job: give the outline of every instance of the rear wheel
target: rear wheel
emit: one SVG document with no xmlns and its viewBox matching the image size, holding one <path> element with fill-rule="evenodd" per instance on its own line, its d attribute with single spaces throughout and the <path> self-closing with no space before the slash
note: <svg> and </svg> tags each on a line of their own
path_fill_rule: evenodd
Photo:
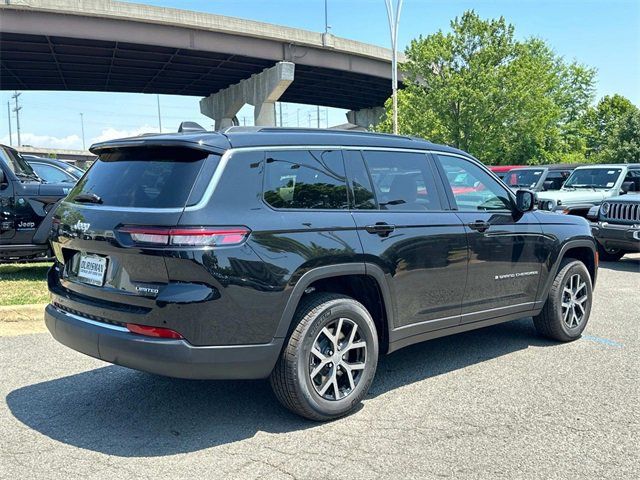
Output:
<svg viewBox="0 0 640 480">
<path fill-rule="evenodd" d="M 606 248 L 602 246 L 602 245 L 598 243 L 598 249 L 599 259 L 603 261 L 618 261 L 624 256 L 626 252 L 618 248 Z"/>
<path fill-rule="evenodd" d="M 299 307 L 294 320 L 296 325 L 270 378 L 272 388 L 281 403 L 295 413 L 313 420 L 330 420 L 350 413 L 361 401 L 368 391 L 376 371 L 378 356 L 378 341 L 375 325 L 369 313 L 363 305 L 348 296 L 326 293 L 311 294 Z"/>
<path fill-rule="evenodd" d="M 540 314 L 533 318 L 536 329 L 540 334 L 552 339 L 565 342 L 574 340 L 580 337 L 587 324 L 589 318 L 592 300 L 592 285 L 590 275 L 585 265 L 580 261 L 568 258 L 562 261 L 551 288 L 546 302 Z"/>
</svg>

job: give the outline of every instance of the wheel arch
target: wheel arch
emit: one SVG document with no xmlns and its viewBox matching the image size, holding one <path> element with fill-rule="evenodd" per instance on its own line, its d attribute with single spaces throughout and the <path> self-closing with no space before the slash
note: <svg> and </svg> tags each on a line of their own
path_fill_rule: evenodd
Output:
<svg viewBox="0 0 640 480">
<path fill-rule="evenodd" d="M 598 267 L 597 256 L 597 247 L 594 239 L 585 238 L 579 239 L 569 240 L 562 245 L 547 279 L 541 300 L 543 304 L 549 293 L 553 280 L 557 274 L 560 266 L 564 258 L 571 258 L 582 261 L 587 268 L 591 277 L 592 284 L 595 288 Z"/>
<path fill-rule="evenodd" d="M 384 273 L 379 266 L 367 263 L 359 263 L 357 264 L 341 264 L 317 267 L 304 273 L 296 283 L 292 290 L 282 314 L 275 336 L 277 338 L 287 337 L 293 327 L 292 322 L 299 304 L 308 289 L 346 294 L 363 303 L 373 317 L 377 329 L 380 342 L 380 354 L 386 353 L 388 346 L 389 333 L 393 325 L 394 311 L 389 287 Z M 375 287 L 378 297 L 368 288 L 355 288 L 355 280 L 363 280 L 370 288 Z"/>
</svg>

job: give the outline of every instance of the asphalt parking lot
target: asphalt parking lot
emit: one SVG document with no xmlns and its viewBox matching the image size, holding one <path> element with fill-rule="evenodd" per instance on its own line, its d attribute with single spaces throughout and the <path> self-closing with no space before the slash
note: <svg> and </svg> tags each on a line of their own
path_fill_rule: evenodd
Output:
<svg viewBox="0 0 640 480">
<path fill-rule="evenodd" d="M 571 344 L 556 344 L 536 337 L 529 318 L 410 347 L 382 359 L 371 392 L 358 413 L 331 423 L 319 424 L 300 419 L 280 407 L 266 382 L 205 382 L 166 379 L 102 363 L 61 346 L 45 333 L 0 337 L 0 479 L 57 478 L 345 478 L 636 478 L 640 462 L 638 447 L 640 400 L 640 254 L 616 263 L 601 264 L 591 319 L 583 338 Z"/>
</svg>

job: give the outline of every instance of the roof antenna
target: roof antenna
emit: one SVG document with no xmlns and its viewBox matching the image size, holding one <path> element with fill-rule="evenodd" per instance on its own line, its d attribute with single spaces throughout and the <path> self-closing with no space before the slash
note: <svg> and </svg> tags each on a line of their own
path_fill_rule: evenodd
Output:
<svg viewBox="0 0 640 480">
<path fill-rule="evenodd" d="M 189 121 L 182 121 L 178 129 L 178 133 L 202 132 L 206 132 L 206 131 L 202 126 L 195 122 Z"/>
</svg>

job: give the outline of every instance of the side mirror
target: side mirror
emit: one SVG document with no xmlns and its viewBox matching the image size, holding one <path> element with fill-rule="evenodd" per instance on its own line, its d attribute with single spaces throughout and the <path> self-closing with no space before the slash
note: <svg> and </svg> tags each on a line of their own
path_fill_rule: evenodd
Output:
<svg viewBox="0 0 640 480">
<path fill-rule="evenodd" d="M 554 190 L 555 182 L 552 180 L 548 180 L 543 182 L 543 190 L 547 191 L 548 190 Z"/>
<path fill-rule="evenodd" d="M 0 171 L 0 188 L 3 188 L 7 186 L 8 184 L 8 182 L 5 174 L 3 170 L 1 168 Z"/>
<path fill-rule="evenodd" d="M 529 211 L 533 210 L 537 201 L 536 196 L 534 193 L 528 190 L 518 190 L 516 193 L 516 207 L 518 211 L 523 213 Z"/>
<path fill-rule="evenodd" d="M 632 181 L 627 181 L 622 183 L 621 188 L 621 194 L 625 194 L 631 191 L 635 191 L 635 183 Z"/>
<path fill-rule="evenodd" d="M 589 220 L 596 222 L 598 219 L 600 206 L 596 204 L 596 206 L 591 207 L 587 213 L 586 218 Z"/>
</svg>

